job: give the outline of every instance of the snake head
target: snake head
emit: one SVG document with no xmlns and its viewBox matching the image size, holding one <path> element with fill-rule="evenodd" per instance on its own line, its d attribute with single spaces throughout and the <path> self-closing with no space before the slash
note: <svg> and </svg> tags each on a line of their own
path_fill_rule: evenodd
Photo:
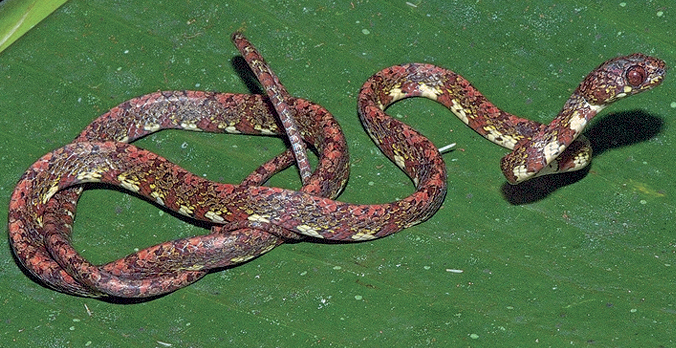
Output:
<svg viewBox="0 0 676 348">
<path fill-rule="evenodd" d="M 659 59 L 638 53 L 615 58 L 607 61 L 602 64 L 585 78 L 578 88 L 579 94 L 585 98 L 592 105 L 605 106 L 619 99 L 648 90 L 660 84 L 664 78 L 665 72 L 665 62 Z"/>
</svg>

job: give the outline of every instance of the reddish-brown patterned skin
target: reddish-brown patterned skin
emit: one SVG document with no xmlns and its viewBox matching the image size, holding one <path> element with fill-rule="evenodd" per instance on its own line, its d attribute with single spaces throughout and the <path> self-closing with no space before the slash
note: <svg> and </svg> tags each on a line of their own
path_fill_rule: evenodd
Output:
<svg viewBox="0 0 676 348">
<path fill-rule="evenodd" d="M 35 238 L 28 229 L 40 225 L 40 219 L 55 199 L 48 199 L 57 191 L 85 182 L 103 182 L 127 188 L 174 210 L 195 218 L 215 222 L 219 219 L 231 228 L 254 227 L 285 237 L 292 237 L 296 234 L 341 241 L 367 240 L 382 237 L 426 220 L 438 210 L 446 193 L 446 170 L 439 152 L 429 140 L 408 126 L 386 115 L 382 110 L 399 99 L 415 96 L 423 96 L 436 100 L 445 105 L 475 130 L 498 144 L 517 148 L 547 127 L 503 112 L 491 104 L 463 78 L 447 70 L 424 64 L 406 64 L 385 69 L 372 77 L 363 85 L 358 102 L 359 114 L 365 128 L 384 153 L 411 177 L 417 188 L 411 196 L 396 202 L 376 205 L 362 205 L 339 202 L 310 193 L 258 186 L 219 184 L 202 179 L 152 153 L 121 142 L 76 142 L 47 154 L 30 168 L 17 186 L 10 205 L 10 242 L 22 263 Z M 61 253 L 60 248 L 71 248 L 66 235 L 51 242 L 57 231 L 45 237 L 44 248 L 56 258 L 62 271 L 86 283 L 85 292 L 76 292 L 64 286 L 58 290 L 84 295 L 97 295 L 102 292 L 116 296 L 142 297 L 171 291 L 180 286 L 171 287 L 160 280 L 167 274 L 176 279 L 176 274 L 209 267 L 214 258 L 218 258 L 217 248 L 208 238 L 195 237 L 177 244 L 178 248 L 161 248 L 131 256 L 132 262 L 120 260 L 99 268 L 106 272 L 126 277 L 125 282 L 136 276 L 139 282 L 123 292 L 113 287 L 112 292 L 100 290 L 100 274 L 79 274 L 80 270 L 93 268 L 71 249 Z M 610 72 L 628 77 L 633 89 L 642 84 L 639 80 L 651 77 L 650 86 L 658 85 L 664 70 L 656 78 L 650 69 L 652 58 L 641 56 L 627 70 Z M 604 93 L 613 97 L 595 106 L 614 101 L 619 95 L 610 93 L 611 87 L 601 84 Z M 27 268 L 42 271 L 41 264 L 24 263 Z M 67 217 L 60 227 L 71 224 L 73 217 Z M 336 158 L 345 149 L 335 146 Z M 55 211 L 53 221 L 64 220 Z M 194 263 L 191 255 L 204 256 Z M 634 90 L 621 87 L 628 95 Z M 322 148 L 322 143 L 314 143 L 317 148 Z"/>
<path fill-rule="evenodd" d="M 559 166 L 563 161 L 561 157 L 565 150 L 579 137 L 587 123 L 601 110 L 612 103 L 622 98 L 654 88 L 662 82 L 666 71 L 664 61 L 641 54 L 637 53 L 628 56 L 618 57 L 605 62 L 591 72 L 576 89 L 556 118 L 550 124 L 541 127 L 539 131 L 531 137 L 524 137 L 517 144 L 514 150 L 502 159 L 501 166 L 504 175 L 510 183 L 516 184 L 534 177 L 558 158 Z M 583 168 L 588 162 L 581 166 L 575 169 Z M 546 172 L 556 171 L 555 168 Z"/>
<path fill-rule="evenodd" d="M 47 285 L 62 292 L 86 296 L 144 297 L 157 295 L 175 290 L 199 279 L 211 268 L 232 265 L 252 258 L 282 242 L 283 238 L 257 230 L 248 230 L 231 233 L 224 229 L 214 229 L 210 235 L 168 242 L 151 247 L 100 267 L 94 267 L 79 256 L 70 244 L 69 240 L 79 189 L 69 189 L 59 192 L 45 204 L 40 204 L 32 194 L 35 182 L 27 175 L 20 180 L 10 203 L 10 217 L 9 221 L 10 241 L 17 257 L 28 270 Z M 200 130 L 212 132 L 236 131 L 249 134 L 261 134 L 261 130 L 278 133 L 281 129 L 266 98 L 254 95 L 177 91 L 154 93 L 125 102 L 97 119 L 84 130 L 75 141 L 107 140 L 132 141 L 155 130 L 172 128 L 185 129 L 188 124 L 197 124 Z M 319 166 L 302 191 L 333 197 L 340 191 L 348 176 L 348 160 L 346 152 L 336 150 L 345 148 L 345 140 L 337 123 L 325 109 L 304 100 L 292 98 L 288 102 L 300 116 L 309 143 L 317 146 L 320 156 Z M 267 177 L 293 160 L 293 156 L 288 153 L 264 165 L 245 180 L 245 186 L 264 182 Z M 238 228 L 253 227 L 254 223 L 240 223 L 228 226 L 229 230 Z M 33 169 L 44 174 L 38 161 Z M 202 245 L 188 253 L 189 246 Z M 180 251 L 180 259 L 171 257 Z"/>
<path fill-rule="evenodd" d="M 290 97 L 289 93 L 281 83 L 275 73 L 273 73 L 264 59 L 250 42 L 239 32 L 235 32 L 232 36 L 232 40 L 256 76 L 258 77 L 278 115 L 284 128 L 286 136 L 289 140 L 302 181 L 305 185 L 312 172 L 306 152 L 306 147 L 301 138 L 300 129 L 290 108 L 285 101 Z"/>
<path fill-rule="evenodd" d="M 35 211 L 35 219 L 25 219 L 24 206 L 32 206 L 31 197 L 26 196 L 30 181 L 21 180 L 10 203 L 10 242 L 17 257 L 26 268 L 46 285 L 63 292 L 86 296 L 147 297 L 169 292 L 196 281 L 210 269 L 239 263 L 255 257 L 281 243 L 285 237 L 298 238 L 272 226 L 267 228 L 277 234 L 251 229 L 229 232 L 238 228 L 255 227 L 256 223 L 246 221 L 231 224 L 226 227 L 215 227 L 210 235 L 168 242 L 146 249 L 100 267 L 95 267 L 80 257 L 69 242 L 76 204 L 80 191 L 77 187 L 58 192 L 43 208 Z M 75 141 L 110 140 L 130 142 L 157 130 L 173 128 L 218 132 L 233 132 L 251 134 L 280 134 L 281 122 L 276 119 L 271 103 L 262 96 L 182 91 L 153 93 L 122 103 L 97 119 L 88 126 Z M 307 141 L 319 151 L 319 168 L 307 181 L 302 190 L 316 195 L 335 197 L 347 181 L 349 163 L 344 136 L 334 118 L 320 106 L 304 100 L 286 96 L 285 100 L 297 116 Z M 263 183 L 269 176 L 293 163 L 293 155 L 289 151 L 263 165 L 243 181 L 242 185 L 255 185 Z M 187 247 L 201 245 L 198 249 Z M 170 258 L 180 252 L 180 257 Z"/>
<path fill-rule="evenodd" d="M 445 106 L 476 132 L 494 143 L 514 151 L 504 157 L 501 164 L 504 175 L 512 185 L 536 176 L 578 170 L 587 165 L 591 159 L 591 148 L 588 140 L 580 135 L 586 123 L 604 107 L 621 98 L 648 90 L 660 84 L 665 74 L 665 63 L 658 59 L 637 53 L 612 59 L 600 65 L 585 78 L 566 103 L 557 117 L 548 125 L 522 118 L 498 109 L 464 78 L 449 70 L 427 64 L 413 63 L 387 68 L 373 76 L 364 87 L 360 96 L 360 115 L 376 113 L 381 104 L 373 103 L 369 106 L 361 100 L 370 93 L 377 93 L 383 105 L 411 96 L 423 96 L 437 101 Z"/>
</svg>

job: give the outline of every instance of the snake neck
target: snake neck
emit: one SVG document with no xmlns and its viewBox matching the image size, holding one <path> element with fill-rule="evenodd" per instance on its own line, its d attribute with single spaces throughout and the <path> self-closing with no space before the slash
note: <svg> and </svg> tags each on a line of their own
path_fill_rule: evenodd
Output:
<svg viewBox="0 0 676 348">
<path fill-rule="evenodd" d="M 530 139 L 524 139 L 516 145 L 514 151 L 502 158 L 501 165 L 503 173 L 510 183 L 515 184 L 529 179 L 535 176 L 548 174 L 550 170 L 545 170 L 555 164 L 558 157 L 578 138 L 589 121 L 599 113 L 606 105 L 598 105 L 590 103 L 577 90 L 566 102 L 562 110 L 554 120 Z M 554 167 L 554 171 L 559 169 Z"/>
<path fill-rule="evenodd" d="M 560 113 L 557 116 L 546 128 L 533 138 L 532 140 L 558 138 L 561 144 L 567 146 L 580 135 L 584 128 L 593 117 L 594 117 L 607 106 L 603 104 L 595 104 L 591 103 L 576 91 L 566 102 Z M 557 132 L 553 130 L 558 129 L 560 130 Z M 545 134 L 551 134 L 548 136 Z"/>
</svg>

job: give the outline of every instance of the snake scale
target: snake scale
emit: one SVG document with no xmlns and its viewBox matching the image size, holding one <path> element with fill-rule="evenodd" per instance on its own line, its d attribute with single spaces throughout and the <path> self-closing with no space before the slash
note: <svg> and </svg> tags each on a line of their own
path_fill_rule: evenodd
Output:
<svg viewBox="0 0 676 348">
<path fill-rule="evenodd" d="M 367 132 L 384 154 L 410 177 L 416 189 L 409 197 L 389 203 L 372 205 L 352 204 L 334 200 L 347 182 L 349 164 L 344 136 L 333 116 L 319 105 L 290 96 L 257 52 L 240 33 L 234 33 L 233 40 L 265 88 L 268 96 L 188 91 L 156 92 L 124 102 L 93 121 L 74 142 L 51 152 L 36 161 L 20 179 L 10 200 L 8 229 L 10 245 L 20 264 L 41 282 L 59 291 L 80 296 L 149 297 L 168 293 L 198 280 L 210 269 L 241 263 L 270 250 L 289 238 L 310 237 L 341 241 L 364 241 L 386 236 L 426 220 L 440 208 L 446 193 L 446 168 L 438 149 L 425 137 L 409 126 L 387 115 L 384 110 L 399 99 L 423 96 L 443 104 L 465 123 L 487 139 L 513 151 L 502 159 L 501 167 L 508 182 L 515 184 L 539 175 L 580 169 L 588 164 L 591 154 L 589 142 L 579 135 L 587 123 L 604 107 L 618 99 L 650 89 L 662 83 L 666 65 L 659 59 L 637 54 L 611 59 L 592 71 L 577 88 L 552 123 L 545 125 L 509 114 L 495 107 L 465 79 L 449 70 L 427 64 L 413 63 L 386 68 L 369 78 L 361 88 L 358 98 L 358 114 Z M 166 242 L 145 249 L 104 265 L 94 265 L 79 255 L 70 242 L 71 228 L 82 183 L 98 182 L 119 186 L 178 213 L 215 224 L 210 234 Z M 220 132 L 289 136 L 293 149 L 269 161 L 238 185 L 211 182 L 193 174 L 157 155 L 127 143 L 153 132 L 168 128 Z M 302 168 L 303 188 L 298 191 L 261 186 L 271 175 L 295 162 Z M 294 143 L 306 143 L 318 153 L 319 161 L 314 173 L 303 161 L 304 148 Z M 277 120 L 276 113 L 288 115 L 286 120 Z"/>
</svg>

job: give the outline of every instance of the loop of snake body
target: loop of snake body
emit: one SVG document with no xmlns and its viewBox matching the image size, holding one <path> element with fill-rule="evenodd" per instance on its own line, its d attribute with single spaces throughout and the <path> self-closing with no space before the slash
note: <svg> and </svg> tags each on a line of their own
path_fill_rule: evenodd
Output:
<svg viewBox="0 0 676 348">
<path fill-rule="evenodd" d="M 74 187 L 57 192 L 46 204 L 40 204 L 32 194 L 36 188 L 35 181 L 28 172 L 18 183 L 10 202 L 9 217 L 9 231 L 10 243 L 18 260 L 41 283 L 61 292 L 87 297 L 148 297 L 160 295 L 183 287 L 203 277 L 210 269 L 228 266 L 244 262 L 272 249 L 284 241 L 279 235 L 298 239 L 277 228 L 275 234 L 253 228 L 252 223 L 240 222 L 224 226 L 214 225 L 211 234 L 166 242 L 145 249 L 99 267 L 89 263 L 71 246 L 70 239 L 76 206 L 82 187 Z M 284 131 L 271 102 L 264 96 L 193 91 L 168 91 L 149 94 L 122 103 L 101 116 L 84 129 L 74 142 L 105 141 L 130 142 L 162 129 L 179 129 L 223 133 L 240 133 L 258 135 L 283 135 Z M 319 157 L 317 169 L 304 185 L 302 191 L 315 195 L 334 197 L 343 189 L 349 174 L 349 162 L 345 138 L 338 124 L 330 113 L 320 106 L 302 99 L 285 96 L 285 103 L 297 116 L 294 120 L 304 132 L 304 139 L 315 147 Z M 276 172 L 292 164 L 294 156 L 288 151 L 256 169 L 243 181 L 242 185 L 260 185 Z M 263 84 L 275 83 L 276 78 L 253 48 L 247 52 L 245 59 L 250 59 L 258 64 L 255 74 L 268 73 L 261 80 Z M 251 46 L 245 38 L 239 36 L 233 38 L 241 49 Z M 176 196 L 191 194 L 177 187 Z M 35 175 L 42 170 L 34 165 L 32 169 Z"/>
<path fill-rule="evenodd" d="M 278 128 L 271 109 L 262 97 L 198 92 L 166 92 L 140 97 L 122 104 L 94 122 L 77 141 L 47 154 L 30 167 L 20 180 L 10 202 L 9 221 L 10 243 L 17 258 L 35 277 L 59 291 L 85 296 L 147 297 L 173 291 L 199 278 L 218 261 L 233 264 L 255 256 L 296 235 L 343 241 L 362 241 L 383 237 L 428 219 L 440 208 L 446 193 L 446 168 L 439 151 L 429 140 L 409 126 L 388 116 L 384 111 L 389 105 L 403 98 L 420 96 L 439 101 L 479 134 L 500 145 L 515 150 L 502 161 L 503 172 L 510 183 L 517 183 L 542 173 L 576 170 L 587 164 L 591 151 L 587 142 L 577 140 L 586 123 L 604 107 L 618 99 L 649 89 L 661 83 L 665 70 L 662 60 L 638 54 L 609 60 L 590 73 L 575 91 L 557 118 L 548 126 L 514 116 L 498 109 L 464 79 L 451 71 L 431 65 L 415 63 L 386 68 L 368 79 L 358 95 L 358 112 L 364 127 L 379 148 L 412 179 L 417 190 L 408 197 L 391 203 L 371 205 L 345 203 L 334 200 L 347 178 L 347 159 L 345 143 L 339 128 L 328 112 L 315 104 L 291 97 L 281 88 L 281 103 L 289 106 L 303 138 L 320 153 L 320 162 L 315 173 L 300 192 L 258 185 L 293 158 L 290 153 L 265 167 L 242 185 L 215 183 L 196 176 L 152 153 L 125 143 L 150 132 L 164 128 L 202 129 L 252 133 L 270 133 Z M 74 250 L 69 239 L 79 185 L 88 182 L 101 182 L 119 186 L 186 216 L 226 226 L 225 231 L 159 244 L 103 266 L 91 265 Z M 110 135 L 98 134 L 97 124 L 122 124 Z M 136 117 L 133 121 L 118 119 L 125 115 Z M 220 119 L 222 113 L 232 115 L 233 119 Z M 160 107 L 154 106 L 154 100 L 163 100 Z M 237 252 L 224 257 L 224 250 Z"/>
</svg>

